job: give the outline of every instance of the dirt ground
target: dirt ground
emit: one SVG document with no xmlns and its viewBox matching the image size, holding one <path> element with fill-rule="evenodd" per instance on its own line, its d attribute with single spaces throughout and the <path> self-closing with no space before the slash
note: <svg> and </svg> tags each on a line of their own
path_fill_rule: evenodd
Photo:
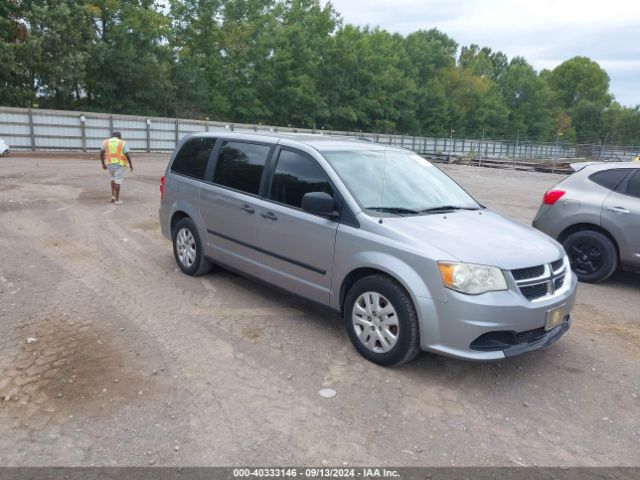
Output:
<svg viewBox="0 0 640 480">
<path fill-rule="evenodd" d="M 0 466 L 183 465 L 313 465 L 474 466 L 479 465 L 640 466 L 640 275 L 620 272 L 603 285 L 580 285 L 572 330 L 551 348 L 498 363 L 469 363 L 428 354 L 401 368 L 385 369 L 363 360 L 351 346 L 338 315 L 219 269 L 203 278 L 190 278 L 177 270 L 170 244 L 158 231 L 159 182 L 169 155 L 134 156 L 135 171 L 124 180 L 122 207 L 108 203 L 108 177 L 89 156 L 23 154 L 0 159 Z M 561 176 L 446 165 L 445 170 L 490 208 L 527 223 L 532 220 L 542 195 Z M 325 386 L 338 393 L 328 400 L 317 393 Z"/>
</svg>

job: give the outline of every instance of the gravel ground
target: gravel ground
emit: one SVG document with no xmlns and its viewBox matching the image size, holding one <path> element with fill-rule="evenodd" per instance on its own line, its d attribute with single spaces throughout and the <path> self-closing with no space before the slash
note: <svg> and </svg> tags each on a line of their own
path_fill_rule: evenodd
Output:
<svg viewBox="0 0 640 480">
<path fill-rule="evenodd" d="M 0 466 L 178 465 L 311 465 L 476 466 L 481 465 L 640 466 L 640 275 L 620 272 L 604 285 L 580 285 L 572 330 L 551 348 L 498 363 L 468 363 L 424 353 L 405 367 L 385 370 L 362 359 L 351 346 L 338 315 L 220 269 L 205 277 L 191 278 L 177 271 L 170 244 L 158 231 L 159 183 L 168 155 L 134 156 L 135 171 L 126 178 L 120 207 L 108 203 L 108 178 L 91 155 L 22 155 L 0 158 Z M 544 191 L 560 180 L 561 176 L 446 165 L 445 170 L 487 206 L 523 222 L 531 222 Z M 337 393 L 328 399 L 318 393 L 325 387 Z"/>
</svg>

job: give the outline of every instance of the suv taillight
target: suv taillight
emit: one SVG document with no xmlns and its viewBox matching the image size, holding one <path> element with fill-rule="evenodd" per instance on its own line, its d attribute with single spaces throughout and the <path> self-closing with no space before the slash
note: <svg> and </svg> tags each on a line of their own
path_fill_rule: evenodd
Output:
<svg viewBox="0 0 640 480">
<path fill-rule="evenodd" d="M 165 176 L 162 176 L 160 180 L 160 187 L 161 199 L 162 201 L 164 196 L 165 180 Z"/>
<path fill-rule="evenodd" d="M 551 190 L 546 192 L 543 198 L 543 203 L 547 205 L 554 205 L 566 192 L 562 190 Z"/>
</svg>

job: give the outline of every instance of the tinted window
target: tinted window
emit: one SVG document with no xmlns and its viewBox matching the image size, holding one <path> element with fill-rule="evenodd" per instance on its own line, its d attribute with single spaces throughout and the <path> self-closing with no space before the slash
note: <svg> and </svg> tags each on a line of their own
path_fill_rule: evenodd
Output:
<svg viewBox="0 0 640 480">
<path fill-rule="evenodd" d="M 637 171 L 629 180 L 627 184 L 626 193 L 633 196 L 640 197 L 640 171 Z"/>
<path fill-rule="evenodd" d="M 186 142 L 182 147 L 176 156 L 172 165 L 171 171 L 199 179 L 203 179 L 204 177 L 208 159 L 217 139 L 208 137 L 202 138 L 194 138 Z"/>
<path fill-rule="evenodd" d="M 214 183 L 231 188 L 253 194 L 258 194 L 260 185 L 261 177 L 270 150 L 270 146 L 238 142 L 224 141 L 218 160 L 214 176 Z"/>
<path fill-rule="evenodd" d="M 279 156 L 274 173 L 269 196 L 272 200 L 298 208 L 301 208 L 302 197 L 309 192 L 324 192 L 333 196 L 333 191 L 326 175 L 319 165 L 310 158 L 291 151 L 282 150 Z"/>
<path fill-rule="evenodd" d="M 621 169 L 611 169 L 597 172 L 589 176 L 589 179 L 598 184 L 602 186 L 611 190 L 614 190 L 624 178 L 627 174 L 629 170 Z"/>
</svg>

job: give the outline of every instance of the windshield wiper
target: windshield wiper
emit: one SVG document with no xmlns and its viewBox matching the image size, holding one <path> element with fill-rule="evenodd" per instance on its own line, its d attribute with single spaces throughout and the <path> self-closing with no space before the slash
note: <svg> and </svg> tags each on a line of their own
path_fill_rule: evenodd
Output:
<svg viewBox="0 0 640 480">
<path fill-rule="evenodd" d="M 460 210 L 477 210 L 480 208 L 472 207 L 465 207 L 449 205 L 441 205 L 443 206 L 434 207 L 422 210 L 418 213 L 431 213 L 446 212 Z"/>
<path fill-rule="evenodd" d="M 418 212 L 420 211 L 399 207 L 366 207 L 367 210 L 379 211 L 380 212 L 399 214 L 399 215 L 406 214 L 418 214 L 422 212 Z"/>
</svg>

